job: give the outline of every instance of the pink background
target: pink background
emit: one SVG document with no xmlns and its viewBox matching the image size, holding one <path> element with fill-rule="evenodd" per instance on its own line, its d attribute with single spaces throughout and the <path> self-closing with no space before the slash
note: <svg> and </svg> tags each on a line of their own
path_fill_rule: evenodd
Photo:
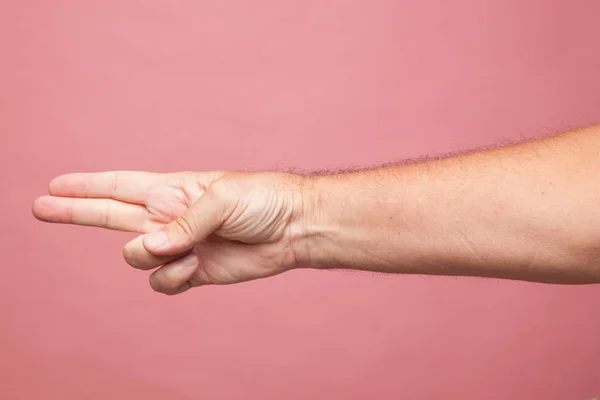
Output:
<svg viewBox="0 0 600 400">
<path fill-rule="evenodd" d="M 129 169 L 160 171 L 215 169 L 329 168 L 366 165 L 459 150 L 591 124 L 600 119 L 600 36 L 598 25 L 600 2 L 565 0 L 370 0 L 213 0 L 3 1 L 0 6 L 0 99 L 2 238 L 3 272 L 0 281 L 0 397 L 4 399 L 433 399 L 582 399 L 600 395 L 600 286 L 567 287 L 464 278 L 371 275 L 360 273 L 296 271 L 273 278 L 234 286 L 201 288 L 175 298 L 153 293 L 147 283 L 147 274 L 127 267 L 121 257 L 121 247 L 132 235 L 79 227 L 42 224 L 30 216 L 31 201 L 45 192 L 48 180 L 61 173 Z"/>
</svg>

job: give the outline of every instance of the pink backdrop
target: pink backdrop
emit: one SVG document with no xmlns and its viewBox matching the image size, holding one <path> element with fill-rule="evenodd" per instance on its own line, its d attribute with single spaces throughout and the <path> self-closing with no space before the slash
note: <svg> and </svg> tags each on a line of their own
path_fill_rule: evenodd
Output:
<svg viewBox="0 0 600 400">
<path fill-rule="evenodd" d="M 60 173 L 128 169 L 171 171 L 186 169 L 268 169 L 291 166 L 312 169 L 366 165 L 468 148 L 590 124 L 600 120 L 600 46 L 598 24 L 600 2 L 589 0 L 379 0 L 371 1 L 309 0 L 55 1 L 2 1 L 0 7 L 0 120 L 1 148 L 3 273 L 0 282 L 0 396 L 4 399 L 431 399 L 584 399 L 600 393 L 600 286 L 564 287 L 489 280 L 303 271 L 235 286 L 201 288 L 175 298 L 152 293 L 145 273 L 128 268 L 121 257 L 121 246 L 133 235 L 69 226 L 48 225 L 35 221 L 30 212 L 31 200 L 45 192 L 47 181 Z"/>
</svg>

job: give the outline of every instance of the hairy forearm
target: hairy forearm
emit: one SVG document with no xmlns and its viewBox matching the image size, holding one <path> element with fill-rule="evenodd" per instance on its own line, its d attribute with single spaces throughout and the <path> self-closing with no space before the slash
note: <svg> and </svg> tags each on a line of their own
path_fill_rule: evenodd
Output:
<svg viewBox="0 0 600 400">
<path fill-rule="evenodd" d="M 557 283 L 591 283 L 600 281 L 600 127 L 586 129 L 507 147 L 433 161 L 401 166 L 394 166 L 351 173 L 308 177 L 302 233 L 294 245 L 300 265 L 315 268 L 347 268 L 395 273 L 482 276 Z"/>
</svg>

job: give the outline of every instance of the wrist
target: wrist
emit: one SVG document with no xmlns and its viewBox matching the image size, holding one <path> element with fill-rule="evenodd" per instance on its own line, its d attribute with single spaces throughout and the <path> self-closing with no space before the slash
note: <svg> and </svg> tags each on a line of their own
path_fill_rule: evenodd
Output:
<svg viewBox="0 0 600 400">
<path fill-rule="evenodd" d="M 294 255 L 295 263 L 295 268 L 312 268 L 314 263 L 312 251 L 314 251 L 314 244 L 318 235 L 315 230 L 316 222 L 315 216 L 319 204 L 318 200 L 319 196 L 316 190 L 316 181 L 318 177 L 298 175 L 294 175 L 295 183 L 294 199 L 293 204 L 294 210 L 289 231 L 291 248 Z"/>
<path fill-rule="evenodd" d="M 406 194 L 393 189 L 397 184 L 398 177 L 396 172 L 374 170 L 344 174 L 316 176 L 304 178 L 301 206 L 292 241 L 298 267 L 319 269 L 338 268 L 400 272 L 408 270 L 409 265 L 421 260 L 422 249 L 412 218 L 401 210 L 408 208 Z M 384 192 L 381 187 L 391 188 Z"/>
<path fill-rule="evenodd" d="M 339 200 L 334 177 L 330 176 L 301 176 L 296 205 L 297 209 L 295 220 L 291 228 L 291 242 L 296 261 L 296 268 L 330 268 L 338 264 L 337 249 L 338 240 L 336 235 L 340 222 L 337 215 L 343 207 Z"/>
</svg>

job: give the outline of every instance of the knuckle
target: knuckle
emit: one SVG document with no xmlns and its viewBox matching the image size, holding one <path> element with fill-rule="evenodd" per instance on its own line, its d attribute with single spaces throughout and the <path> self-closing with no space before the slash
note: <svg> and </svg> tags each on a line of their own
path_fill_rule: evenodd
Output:
<svg viewBox="0 0 600 400">
<path fill-rule="evenodd" d="M 127 246 L 126 245 L 123 249 L 123 257 L 126 263 L 133 267 L 137 268 L 134 255 L 131 249 Z"/>
<path fill-rule="evenodd" d="M 149 278 L 149 284 L 152 289 L 157 292 L 159 292 L 159 287 L 157 284 L 156 279 L 154 275 L 150 275 Z"/>
<path fill-rule="evenodd" d="M 154 291 L 168 295 L 173 295 L 177 293 L 179 287 L 175 281 L 164 275 L 152 274 L 149 279 L 150 286 Z"/>
<path fill-rule="evenodd" d="M 194 237 L 194 230 L 193 225 L 189 218 L 184 215 L 180 215 L 175 221 L 175 223 L 179 230 L 184 234 L 187 239 L 193 239 Z"/>
<path fill-rule="evenodd" d="M 133 250 L 127 246 L 125 246 L 123 250 L 123 257 L 126 263 L 132 267 L 138 269 L 144 269 L 143 265 L 140 261 L 139 257 L 134 250 Z"/>
<path fill-rule="evenodd" d="M 151 274 L 149 278 L 149 284 L 152 289 L 156 292 L 160 293 L 164 291 L 163 285 L 161 283 L 159 278 L 154 274 Z"/>
<path fill-rule="evenodd" d="M 109 200 L 105 200 L 104 208 L 103 209 L 100 213 L 99 222 L 99 227 L 104 228 L 109 228 L 110 224 L 111 203 Z"/>
<path fill-rule="evenodd" d="M 113 173 L 112 171 L 112 175 L 109 186 L 109 197 L 113 199 L 117 191 L 117 188 L 119 175 L 118 171 L 114 171 Z"/>
<path fill-rule="evenodd" d="M 232 192 L 234 184 L 231 180 L 227 179 L 220 179 L 212 184 L 210 187 L 209 194 L 218 198 L 222 198 L 227 196 L 227 194 Z"/>
</svg>

